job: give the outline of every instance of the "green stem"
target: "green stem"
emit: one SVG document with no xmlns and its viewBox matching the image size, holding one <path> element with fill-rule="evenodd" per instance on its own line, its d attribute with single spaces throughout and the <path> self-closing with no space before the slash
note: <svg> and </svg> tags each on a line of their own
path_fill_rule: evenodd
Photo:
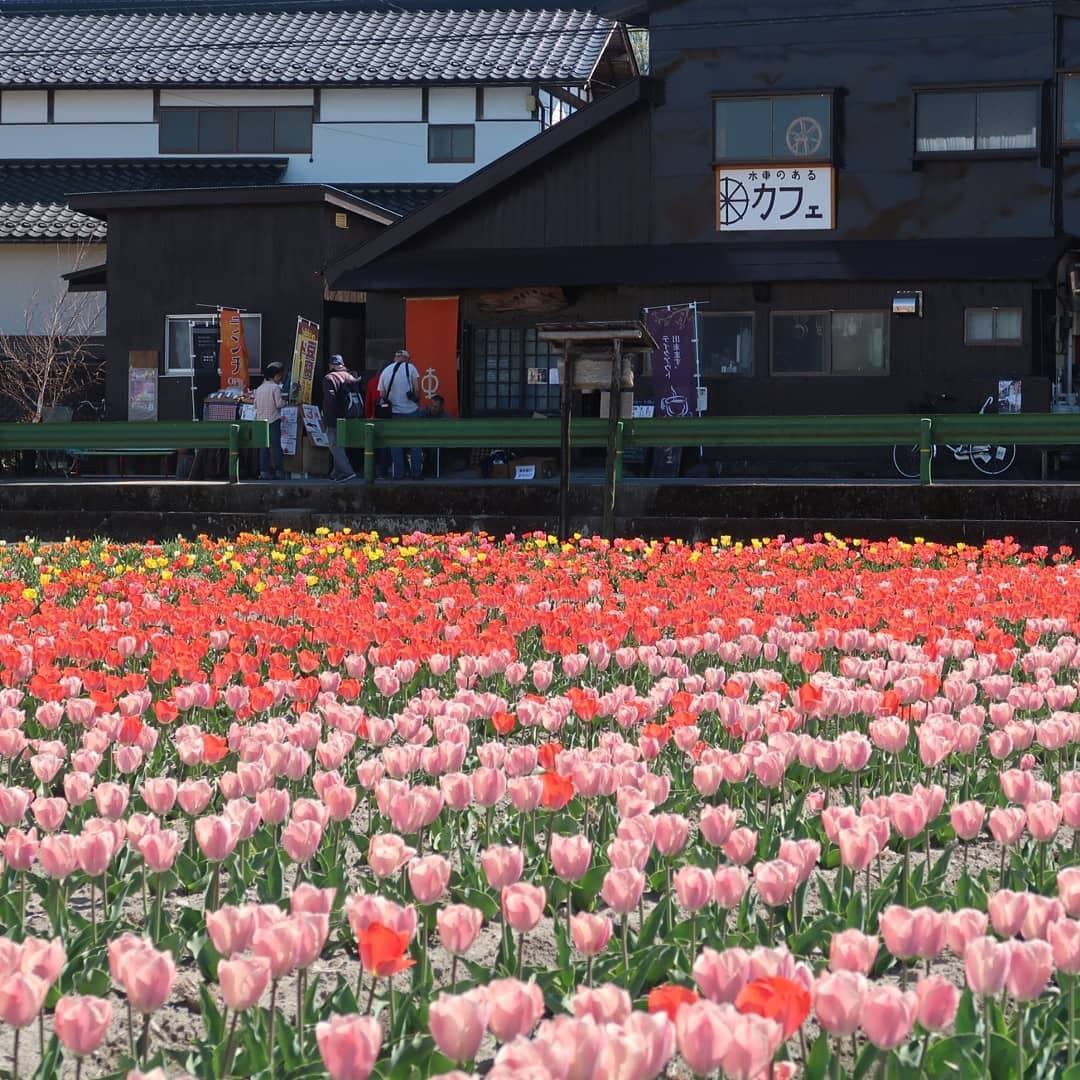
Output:
<svg viewBox="0 0 1080 1080">
<path fill-rule="evenodd" d="M 130 1000 L 126 1002 L 129 1032 L 129 1055 L 132 1061 L 135 1061 L 134 1021 L 133 1018 L 133 1012 Z"/>
<path fill-rule="evenodd" d="M 230 1073 L 232 1059 L 234 1048 L 235 1033 L 239 1017 L 239 1011 L 235 1011 L 231 1021 L 222 1066 L 222 1077 L 227 1078 Z"/>
<path fill-rule="evenodd" d="M 278 986 L 277 980 L 273 980 L 271 987 L 271 999 L 270 1006 L 268 1051 L 270 1076 L 272 1080 L 275 1074 L 275 1035 L 276 1013 L 276 1002 Z"/>
<path fill-rule="evenodd" d="M 1023 1080 L 1025 1073 L 1024 1038 L 1024 1021 L 1025 1003 L 1020 1000 L 1017 1005 L 1017 1080 Z"/>
<path fill-rule="evenodd" d="M 628 940 L 628 914 L 624 914 L 622 929 L 622 948 L 624 968 L 624 975 L 627 979 L 629 975 Z"/>
<path fill-rule="evenodd" d="M 1075 1040 L 1076 988 L 1076 975 L 1069 977 L 1069 1016 L 1068 1039 L 1068 1067 L 1071 1068 L 1075 1059 Z"/>
<path fill-rule="evenodd" d="M 456 981 L 457 967 L 459 958 L 457 954 L 454 954 L 452 958 L 451 969 L 451 993 L 456 995 Z"/>
<path fill-rule="evenodd" d="M 150 1024 L 150 1013 L 145 1013 L 143 1020 L 143 1025 L 139 1040 L 138 1051 L 138 1061 L 142 1062 L 146 1062 L 148 1056 Z"/>
</svg>

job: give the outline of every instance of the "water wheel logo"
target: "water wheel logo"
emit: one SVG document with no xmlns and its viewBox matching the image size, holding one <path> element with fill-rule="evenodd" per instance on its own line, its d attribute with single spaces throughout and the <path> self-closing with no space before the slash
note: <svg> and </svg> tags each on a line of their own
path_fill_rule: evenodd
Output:
<svg viewBox="0 0 1080 1080">
<path fill-rule="evenodd" d="M 735 224 L 744 217 L 749 207 L 749 195 L 743 183 L 731 177 L 723 177 L 720 181 L 718 197 L 718 213 L 721 225 L 728 226 Z"/>
<path fill-rule="evenodd" d="M 435 369 L 429 367 L 425 372 L 420 381 L 420 387 L 426 397 L 430 399 L 437 393 L 440 385 L 440 381 Z"/>
<path fill-rule="evenodd" d="M 808 157 L 814 155 L 821 149 L 824 139 L 824 133 L 821 125 L 815 118 L 803 116 L 793 120 L 786 129 L 785 139 L 788 150 L 792 155 L 800 157 Z"/>
</svg>

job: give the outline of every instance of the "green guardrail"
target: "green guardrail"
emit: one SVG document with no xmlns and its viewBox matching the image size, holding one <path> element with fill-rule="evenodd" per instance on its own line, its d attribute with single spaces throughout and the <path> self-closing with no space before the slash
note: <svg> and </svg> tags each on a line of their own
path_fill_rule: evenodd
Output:
<svg viewBox="0 0 1080 1080">
<path fill-rule="evenodd" d="M 241 450 L 269 448 L 269 424 L 265 421 L 144 422 L 104 421 L 100 422 L 63 422 L 35 424 L 0 424 L 0 450 L 62 450 L 77 454 L 81 452 L 114 454 L 158 452 L 171 453 L 181 450 L 226 449 L 229 453 L 229 480 L 235 484 L 239 479 L 239 455 Z"/>
<path fill-rule="evenodd" d="M 1051 446 L 1080 444 L 1080 414 L 940 414 L 922 417 L 918 414 L 886 414 L 878 415 L 756 416 L 632 419 L 620 421 L 616 447 L 616 480 L 621 480 L 623 450 L 680 446 L 725 447 L 876 447 L 909 446 L 918 453 L 920 483 L 931 484 L 934 445 L 954 444 Z M 396 419 L 338 421 L 338 439 L 341 446 L 364 449 L 364 478 L 372 482 L 377 448 L 558 448 L 561 442 L 559 419 Z M 571 421 L 571 445 L 575 448 L 606 447 L 607 419 L 582 418 Z"/>
</svg>

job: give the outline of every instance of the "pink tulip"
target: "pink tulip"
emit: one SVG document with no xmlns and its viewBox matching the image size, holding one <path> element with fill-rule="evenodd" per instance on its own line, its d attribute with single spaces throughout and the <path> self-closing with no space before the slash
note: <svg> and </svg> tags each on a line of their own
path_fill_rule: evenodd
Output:
<svg viewBox="0 0 1080 1080">
<path fill-rule="evenodd" d="M 1057 876 L 1058 895 L 1062 902 L 1067 913 L 1072 917 L 1080 917 L 1080 867 L 1070 867 L 1059 872 Z"/>
<path fill-rule="evenodd" d="M 879 939 L 875 936 L 867 935 L 855 929 L 848 929 L 833 935 L 830 944 L 829 968 L 831 972 L 850 971 L 865 975 L 869 974 L 876 960 L 879 949 Z"/>
<path fill-rule="evenodd" d="M 384 878 L 392 876 L 416 854 L 416 849 L 407 846 L 401 836 L 391 833 L 371 835 L 369 842 L 368 862 L 377 877 Z"/>
<path fill-rule="evenodd" d="M 125 951 L 119 957 L 117 967 L 117 977 L 133 1009 L 144 1014 L 152 1013 L 162 1006 L 170 995 L 176 971 L 171 952 L 159 952 L 147 943 L 143 943 Z"/>
<path fill-rule="evenodd" d="M 41 798 L 35 799 L 32 805 L 32 810 L 36 824 L 45 832 L 50 833 L 56 832 L 62 825 L 68 809 L 68 805 L 66 799 L 58 798 Z"/>
<path fill-rule="evenodd" d="M 1007 938 L 1014 937 L 1019 933 L 1027 913 L 1030 896 L 1025 892 L 1019 893 L 1003 889 L 991 895 L 988 899 L 988 911 L 991 924 L 998 935 Z"/>
<path fill-rule="evenodd" d="M 290 910 L 293 914 L 302 913 L 331 914 L 336 894 L 336 887 L 320 888 L 305 882 L 297 886 L 290 898 Z"/>
<path fill-rule="evenodd" d="M 571 934 L 575 948 L 586 957 L 598 956 L 606 948 L 612 936 L 613 928 L 611 921 L 607 916 L 587 913 L 580 913 L 571 917 Z"/>
<path fill-rule="evenodd" d="M 89 832 L 84 830 L 76 840 L 75 845 L 76 858 L 80 869 L 92 879 L 104 874 L 116 850 L 116 840 L 113 832 Z"/>
<path fill-rule="evenodd" d="M 218 966 L 218 977 L 224 1002 L 231 1009 L 241 1011 L 251 1008 L 259 1001 L 269 984 L 271 971 L 269 962 L 263 956 L 238 956 L 232 959 L 222 960 Z"/>
<path fill-rule="evenodd" d="M 918 1005 L 918 1022 L 927 1031 L 940 1031 L 952 1024 L 959 1004 L 960 992 L 953 983 L 941 976 L 933 975 L 921 978 L 916 986 L 916 993 Z"/>
<path fill-rule="evenodd" d="M 702 808 L 699 827 L 702 836 L 710 845 L 718 847 L 724 844 L 736 826 L 736 815 L 730 807 L 724 806 L 707 806 Z"/>
<path fill-rule="evenodd" d="M 1009 846 L 1018 842 L 1024 830 L 1026 822 L 1026 815 L 1024 810 L 1018 807 L 1010 808 L 999 808 L 990 811 L 989 822 L 991 834 L 996 842 L 1004 846 Z"/>
<path fill-rule="evenodd" d="M 184 813 L 192 817 L 200 815 L 209 803 L 213 795 L 213 790 L 209 782 L 204 779 L 198 780 L 188 780 L 178 784 L 177 795 L 177 800 Z"/>
<path fill-rule="evenodd" d="M 146 863 L 148 869 L 155 873 L 163 873 L 170 870 L 183 843 L 175 830 L 170 830 L 144 835 L 136 846 Z"/>
<path fill-rule="evenodd" d="M 35 975 L 21 972 L 11 972 L 0 976 L 0 1020 L 8 1025 L 17 1029 L 25 1028 L 36 1019 L 43 1006 L 48 989 L 46 982 Z"/>
<path fill-rule="evenodd" d="M 493 806 L 501 800 L 506 791 L 507 782 L 505 774 L 500 770 L 491 768 L 481 767 L 474 772 L 470 778 L 470 784 L 473 802 L 484 808 Z"/>
<path fill-rule="evenodd" d="M 504 887 L 501 894 L 501 904 L 504 921 L 517 933 L 526 933 L 535 928 L 541 918 L 546 902 L 546 890 L 542 887 L 538 887 L 521 882 Z"/>
<path fill-rule="evenodd" d="M 950 822 L 958 838 L 967 841 L 974 839 L 981 831 L 987 809 L 979 802 L 973 800 L 953 806 L 950 812 Z"/>
<path fill-rule="evenodd" d="M 686 843 L 689 833 L 689 821 L 680 814 L 661 814 L 656 816 L 656 828 L 654 842 L 657 849 L 661 855 L 668 856 L 676 854 L 682 850 Z"/>
<path fill-rule="evenodd" d="M 64 880 L 77 868 L 76 839 L 68 834 L 62 833 L 44 837 L 40 844 L 38 852 L 38 862 L 48 876 L 57 880 Z"/>
<path fill-rule="evenodd" d="M 58 938 L 50 941 L 29 937 L 22 943 L 18 958 L 17 968 L 25 974 L 31 974 L 43 980 L 47 987 L 51 987 L 59 978 L 67 962 L 67 958 L 62 942 Z"/>
<path fill-rule="evenodd" d="M 749 965 L 750 955 L 742 948 L 729 948 L 719 952 L 709 948 L 703 948 L 695 960 L 692 971 L 693 980 L 704 997 L 716 1003 L 733 1002 L 742 988 L 750 979 Z"/>
<path fill-rule="evenodd" d="M 588 870 L 592 853 L 592 845 L 584 835 L 570 837 L 553 835 L 551 839 L 551 859 L 553 868 L 557 876 L 564 881 L 577 882 Z"/>
<path fill-rule="evenodd" d="M 520 848 L 515 846 L 490 846 L 480 854 L 480 862 L 489 885 L 493 889 L 501 889 L 520 880 L 524 864 L 524 855 Z"/>
<path fill-rule="evenodd" d="M 925 801 L 913 795 L 895 794 L 889 798 L 889 816 L 893 827 L 905 840 L 911 840 L 920 835 L 926 827 L 928 820 L 928 808 Z"/>
<path fill-rule="evenodd" d="M 1009 963 L 1005 983 L 1008 994 L 1018 1001 L 1030 1001 L 1040 996 L 1047 984 L 1053 972 L 1054 959 L 1051 946 L 1045 942 L 1036 940 L 1024 942 L 1013 941 L 1005 944 L 1009 951 Z"/>
<path fill-rule="evenodd" d="M 731 1046 L 733 1035 L 731 1031 L 732 1015 L 721 1006 L 707 1000 L 701 1000 L 678 1009 L 675 1024 L 678 1050 L 687 1065 L 696 1075 L 706 1076 L 719 1069 Z"/>
<path fill-rule="evenodd" d="M 126 809 L 129 797 L 129 792 L 127 786 L 109 782 L 103 782 L 97 786 L 94 792 L 94 800 L 100 815 L 111 820 L 117 820 L 122 817 Z"/>
<path fill-rule="evenodd" d="M 356 804 L 357 799 L 356 790 L 344 784 L 337 784 L 331 786 L 324 791 L 322 797 L 332 820 L 339 822 L 345 821 L 351 816 Z"/>
<path fill-rule="evenodd" d="M 860 1016 L 861 1025 L 871 1043 L 880 1050 L 891 1050 L 907 1039 L 916 1020 L 918 1001 L 915 992 L 904 992 L 892 986 L 880 984 L 869 988 L 863 998 Z"/>
<path fill-rule="evenodd" d="M 571 1011 L 576 1019 L 591 1019 L 598 1025 L 612 1024 L 621 1025 L 630 1015 L 632 1008 L 632 1002 L 626 990 L 611 983 L 595 988 L 583 988 L 578 990 L 570 1000 Z"/>
<path fill-rule="evenodd" d="M 254 910 L 248 905 L 238 907 L 227 905 L 215 911 L 207 912 L 205 918 L 208 933 L 215 948 L 223 957 L 230 957 L 245 950 L 250 946 L 256 927 Z"/>
<path fill-rule="evenodd" d="M 170 813 L 176 803 L 178 788 L 177 782 L 174 778 L 158 777 L 145 780 L 140 789 L 141 796 L 145 804 L 150 811 L 160 816 L 164 816 Z"/>
<path fill-rule="evenodd" d="M 380 1052 L 383 1034 L 379 1021 L 375 1018 L 356 1015 L 348 1016 L 334 1015 L 329 1022 L 322 1022 L 316 1025 L 316 1038 L 322 1060 L 331 1080 L 366 1080 L 371 1074 Z"/>
<path fill-rule="evenodd" d="M 968 944 L 974 939 L 983 937 L 986 933 L 988 918 L 986 914 L 974 909 L 961 909 L 946 916 L 947 922 L 947 948 L 958 957 L 963 958 Z"/>
<path fill-rule="evenodd" d="M 837 843 L 839 847 L 842 866 L 857 872 L 864 870 L 870 865 L 880 852 L 880 845 L 875 834 L 867 828 L 861 827 L 852 829 L 842 829 L 838 832 Z"/>
<path fill-rule="evenodd" d="M 215 816 L 211 815 L 200 818 L 195 822 L 195 832 L 196 840 L 205 857 L 212 862 L 221 862 L 228 858 L 233 852 L 239 840 L 239 827 L 226 815 Z"/>
<path fill-rule="evenodd" d="M 106 999 L 90 996 L 65 995 L 57 1001 L 54 1014 L 54 1026 L 57 1037 L 66 1050 L 79 1058 L 93 1053 L 100 1046 L 113 1019 L 113 1007 Z"/>
<path fill-rule="evenodd" d="M 489 1005 L 488 1028 L 500 1042 L 509 1042 L 520 1036 L 530 1034 L 544 1011 L 543 995 L 539 987 L 533 982 L 523 983 L 515 979 L 502 979 L 490 982 L 487 987 Z"/>
<path fill-rule="evenodd" d="M 438 911 L 436 917 L 440 941 L 445 949 L 453 955 L 463 955 L 472 947 L 480 931 L 483 921 L 483 915 L 481 910 L 462 904 L 448 906 Z"/>
<path fill-rule="evenodd" d="M 676 895 L 679 905 L 685 910 L 693 913 L 698 911 L 712 902 L 714 893 L 714 876 L 710 871 L 696 866 L 684 866 L 675 873 L 673 880 Z"/>
<path fill-rule="evenodd" d="M 813 993 L 814 1012 L 821 1027 L 833 1036 L 845 1037 L 853 1034 L 860 1024 L 861 1004 L 867 985 L 865 977 L 855 971 L 841 970 L 823 976 L 816 982 Z"/>
<path fill-rule="evenodd" d="M 775 1022 L 753 1014 L 737 1016 L 728 1015 L 731 1040 L 721 1064 L 723 1074 L 730 1080 L 753 1080 L 767 1073 L 774 1056 L 783 1039 L 783 1029 Z M 775 1080 L 778 1066 L 772 1070 Z"/>
<path fill-rule="evenodd" d="M 1053 954 L 1054 964 L 1058 970 L 1073 975 L 1080 973 L 1080 922 L 1070 919 L 1063 919 L 1049 925 L 1047 935 Z"/>
<path fill-rule="evenodd" d="M 741 866 L 721 866 L 716 869 L 714 876 L 714 900 L 717 906 L 725 910 L 730 910 L 738 907 L 749 885 L 749 876 L 746 870 Z"/>
<path fill-rule="evenodd" d="M 411 889 L 418 902 L 422 904 L 433 904 L 445 893 L 451 874 L 451 865 L 443 856 L 432 855 L 410 861 L 407 872 Z"/>
<path fill-rule="evenodd" d="M 464 994 L 453 996 L 443 993 L 429 1006 L 429 1028 L 439 1052 L 451 1060 L 460 1063 L 469 1063 L 475 1059 L 486 1032 L 489 1008 L 487 992 L 481 987 Z"/>
<path fill-rule="evenodd" d="M 1008 943 L 1000 943 L 989 937 L 975 939 L 968 944 L 964 954 L 964 963 L 967 982 L 973 994 L 985 997 L 992 997 L 1004 988 L 1011 960 L 1011 953 Z"/>
<path fill-rule="evenodd" d="M 757 851 L 757 833 L 747 827 L 739 827 L 732 831 L 725 842 L 721 846 L 724 853 L 731 862 L 741 866 L 752 860 Z"/>
<path fill-rule="evenodd" d="M 910 959 L 916 957 L 932 959 L 944 948 L 947 935 L 947 923 L 943 915 L 929 908 L 908 909 L 898 905 L 892 905 L 884 911 L 880 919 L 880 926 L 882 937 L 889 952 L 899 959 Z"/>
<path fill-rule="evenodd" d="M 645 880 L 644 874 L 640 870 L 626 868 L 624 869 L 611 869 L 606 874 L 601 889 L 601 896 L 605 903 L 614 911 L 625 916 L 636 908 L 644 890 Z"/>
<path fill-rule="evenodd" d="M 1053 839 L 1061 825 L 1062 817 L 1062 811 L 1060 806 L 1052 801 L 1045 800 L 1031 803 L 1026 807 L 1026 819 L 1027 827 L 1033 838 L 1039 842 L 1048 842 Z"/>
<path fill-rule="evenodd" d="M 753 875 L 755 888 L 763 903 L 769 907 L 783 907 L 789 903 L 797 885 L 797 871 L 791 864 L 781 859 L 767 862 L 760 862 L 755 865 Z"/>
<path fill-rule="evenodd" d="M 258 792 L 255 797 L 256 805 L 264 823 L 273 826 L 279 825 L 288 818 L 291 806 L 291 801 L 289 793 L 282 789 L 268 787 Z"/>
<path fill-rule="evenodd" d="M 299 966 L 302 931 L 300 924 L 295 917 L 281 919 L 268 926 L 256 930 L 252 940 L 252 948 L 256 955 L 265 958 L 269 965 L 272 980 L 277 981 L 289 974 Z"/>
</svg>

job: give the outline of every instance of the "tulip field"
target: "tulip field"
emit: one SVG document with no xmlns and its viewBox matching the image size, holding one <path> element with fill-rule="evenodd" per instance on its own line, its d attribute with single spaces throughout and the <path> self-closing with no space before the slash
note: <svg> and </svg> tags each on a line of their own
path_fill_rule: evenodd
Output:
<svg viewBox="0 0 1080 1080">
<path fill-rule="evenodd" d="M 0 541 L 0 1074 L 29 1078 L 253 1078 L 571 1080 L 858 1078 L 1080 1078 L 1080 567 L 1070 550 L 804 538 L 707 543 L 477 535 L 383 537 L 323 530 L 137 543 Z"/>
</svg>

